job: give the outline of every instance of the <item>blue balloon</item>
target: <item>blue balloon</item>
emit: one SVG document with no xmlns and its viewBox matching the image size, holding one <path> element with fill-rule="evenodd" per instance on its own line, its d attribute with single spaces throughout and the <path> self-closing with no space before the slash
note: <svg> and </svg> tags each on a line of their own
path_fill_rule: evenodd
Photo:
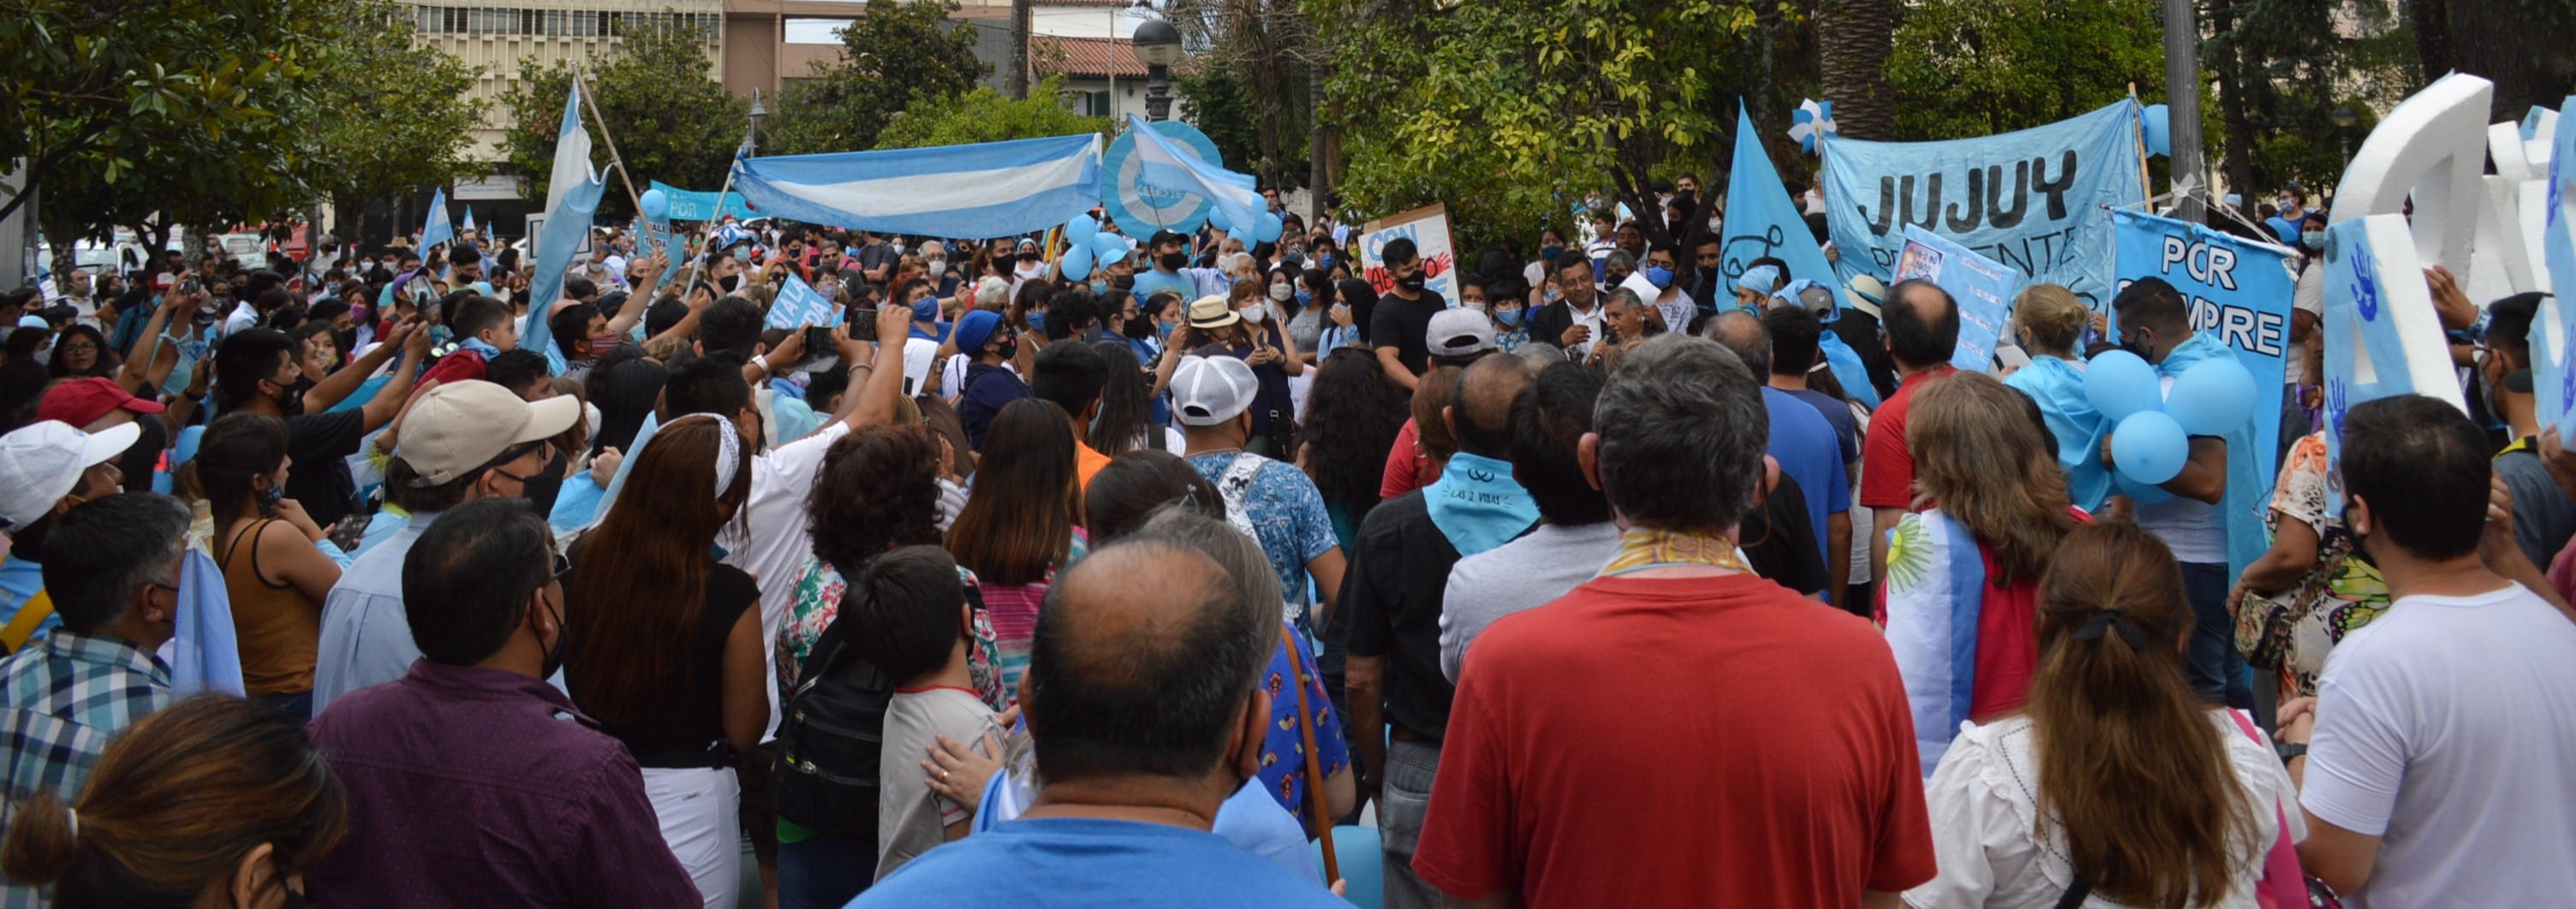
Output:
<svg viewBox="0 0 2576 909">
<path fill-rule="evenodd" d="M 2190 367 L 2178 376 L 2164 404 L 2164 411 L 2192 435 L 2224 435 L 2246 423 L 2255 411 L 2256 385 L 2250 373 L 2233 355 L 2207 359 Z"/>
<path fill-rule="evenodd" d="M 2161 410 L 2162 394 L 2156 370 L 2137 355 L 2126 351 L 2109 351 L 2094 357 L 2085 368 L 2084 389 L 2095 410 L 2114 421 L 2120 421 L 2135 413 Z"/>
<path fill-rule="evenodd" d="M 1089 246 L 1076 245 L 1068 248 L 1058 261 L 1059 272 L 1062 277 L 1073 280 L 1081 280 L 1088 277 L 1093 267 L 1093 251 Z"/>
<path fill-rule="evenodd" d="M 2189 459 L 2189 439 L 2182 426 L 2171 417 L 2160 411 L 2141 411 L 2118 422 L 2111 443 L 2112 459 L 2120 474 L 2139 483 L 2152 485 L 2167 482 L 2179 474 Z"/>
<path fill-rule="evenodd" d="M 1088 215 L 1088 214 L 1076 216 L 1067 222 L 1064 228 L 1065 237 L 1069 244 L 1077 246 L 1089 244 L 1098 233 L 1098 224 Z"/>
<path fill-rule="evenodd" d="M 2157 156 L 2171 156 L 2170 113 L 2166 105 L 2158 104 L 2145 107 L 2142 112 L 2143 139 L 2147 152 Z"/>
<path fill-rule="evenodd" d="M 648 189 L 640 195 L 638 202 L 643 215 L 650 221 L 659 222 L 664 220 L 668 211 L 668 200 L 666 195 L 661 189 Z"/>
<path fill-rule="evenodd" d="M 1284 220 L 1280 215 L 1266 211 L 1262 211 L 1256 215 L 1257 223 L 1253 230 L 1255 242 L 1263 243 L 1276 242 L 1281 236 L 1284 230 Z"/>
<path fill-rule="evenodd" d="M 1128 241 L 1122 236 L 1110 233 L 1099 233 L 1094 236 L 1089 243 L 1094 260 L 1101 262 L 1111 262 L 1123 256 L 1128 252 Z"/>
<path fill-rule="evenodd" d="M 2114 481 L 2120 493 L 2129 497 L 2135 504 L 2142 505 L 2154 504 L 2170 500 L 2175 497 L 2160 487 L 2136 482 L 2123 475 L 2115 475 Z"/>
<path fill-rule="evenodd" d="M 1220 206 L 1209 205 L 1206 220 L 1207 226 L 1214 230 L 1232 233 L 1233 229 L 1223 214 Z"/>
</svg>

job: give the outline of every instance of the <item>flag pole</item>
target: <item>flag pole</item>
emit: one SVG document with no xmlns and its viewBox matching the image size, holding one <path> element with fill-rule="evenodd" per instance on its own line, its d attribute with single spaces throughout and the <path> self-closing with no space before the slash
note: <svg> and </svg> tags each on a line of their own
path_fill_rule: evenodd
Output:
<svg viewBox="0 0 2576 909">
<path fill-rule="evenodd" d="M 611 153 L 613 165 L 629 195 L 637 213 L 641 214 L 640 194 L 633 186 L 630 173 L 623 163 L 606 123 L 589 91 L 585 90 L 583 77 L 577 70 L 573 75 L 576 90 L 596 125 L 603 143 Z"/>
</svg>

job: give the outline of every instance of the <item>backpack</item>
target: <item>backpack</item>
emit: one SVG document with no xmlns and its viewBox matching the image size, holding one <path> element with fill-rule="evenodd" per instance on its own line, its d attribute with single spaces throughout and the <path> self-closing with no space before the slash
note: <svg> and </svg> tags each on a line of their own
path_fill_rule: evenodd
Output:
<svg viewBox="0 0 2576 909">
<path fill-rule="evenodd" d="M 872 852 L 877 842 L 883 723 L 896 687 L 894 681 L 847 646 L 844 620 L 837 617 L 818 639 L 802 665 L 798 685 L 784 705 L 777 740 L 780 749 L 774 789 L 778 816 L 812 830 L 868 843 Z"/>
</svg>

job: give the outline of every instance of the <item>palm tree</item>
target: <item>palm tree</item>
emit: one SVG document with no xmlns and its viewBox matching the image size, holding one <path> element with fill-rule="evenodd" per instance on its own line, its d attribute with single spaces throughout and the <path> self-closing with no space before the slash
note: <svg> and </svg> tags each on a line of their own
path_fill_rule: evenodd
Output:
<svg viewBox="0 0 2576 909">
<path fill-rule="evenodd" d="M 1822 91 L 1833 103 L 1838 134 L 1850 138 L 1882 141 L 1894 139 L 1893 100 L 1883 71 L 1891 51 L 1891 40 L 1901 15 L 1897 0 L 1817 0 L 1815 26 L 1820 50 Z"/>
</svg>

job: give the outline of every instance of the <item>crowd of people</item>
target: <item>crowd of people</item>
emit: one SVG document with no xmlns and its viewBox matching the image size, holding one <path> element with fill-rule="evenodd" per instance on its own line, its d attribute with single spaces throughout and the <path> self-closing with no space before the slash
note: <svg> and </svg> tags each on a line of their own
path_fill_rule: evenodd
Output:
<svg viewBox="0 0 2576 909">
<path fill-rule="evenodd" d="M 530 300 L 532 262 L 469 231 L 434 249 L 334 247 L 330 263 L 183 257 L 0 296 L 0 701 L 6 905 L 445 906 L 1391 905 L 2544 906 L 2576 890 L 2576 454 L 2534 416 L 2531 294 L 2478 305 L 2443 271 L 2426 276 L 2465 372 L 2465 409 L 2426 395 L 2371 400 L 2322 425 L 2316 265 L 2300 279 L 2278 475 L 2267 500 L 2234 469 L 2251 435 L 2193 437 L 2183 471 L 2151 489 L 2113 480 L 2111 428 L 2082 392 L 2087 359 L 2125 348 L 2169 376 L 2224 350 L 2163 281 L 2136 281 L 2098 311 L 2051 283 L 2022 291 L 2006 335 L 2028 366 L 1958 371 L 1959 307 L 1940 286 L 1722 263 L 1718 205 L 1690 177 L 1658 190 L 1661 229 L 1591 218 L 1462 261 L 1452 306 L 1409 238 L 1380 242 L 1284 211 L 1281 241 L 1160 231 L 1080 278 L 1060 276 L 1043 238 L 911 238 L 780 223 L 716 226 L 676 248 L 605 230 L 553 300 Z M 791 276 L 837 309 L 838 327 L 771 324 Z M 2260 226 L 2315 255 L 2317 217 L 2291 204 Z"/>
</svg>

